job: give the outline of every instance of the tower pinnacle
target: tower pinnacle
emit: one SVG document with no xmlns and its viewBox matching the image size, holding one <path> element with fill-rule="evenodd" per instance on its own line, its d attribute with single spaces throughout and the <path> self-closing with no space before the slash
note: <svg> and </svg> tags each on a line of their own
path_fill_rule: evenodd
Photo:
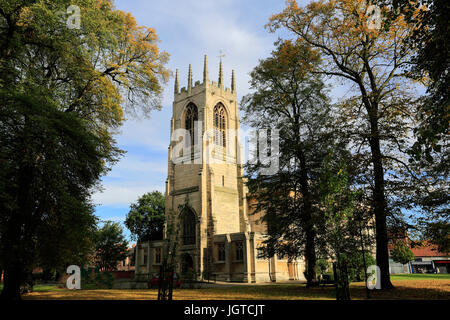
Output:
<svg viewBox="0 0 450 320">
<path fill-rule="evenodd" d="M 222 66 L 222 62 L 220 59 L 219 72 L 218 85 L 219 87 L 223 85 L 223 75 Z"/>
<path fill-rule="evenodd" d="M 177 94 L 179 93 L 179 73 L 177 68 L 176 70 L 175 80 L 174 89 L 174 93 Z"/>
<path fill-rule="evenodd" d="M 192 75 L 191 64 L 189 64 L 188 79 L 188 92 L 190 92 L 192 88 Z"/>
<path fill-rule="evenodd" d="M 207 55 L 205 55 L 204 58 L 204 63 L 203 78 L 203 82 L 206 83 L 209 81 L 208 65 L 207 62 Z"/>
<path fill-rule="evenodd" d="M 235 76 L 234 70 L 232 70 L 231 88 L 232 93 L 235 93 L 236 91 Z"/>
</svg>

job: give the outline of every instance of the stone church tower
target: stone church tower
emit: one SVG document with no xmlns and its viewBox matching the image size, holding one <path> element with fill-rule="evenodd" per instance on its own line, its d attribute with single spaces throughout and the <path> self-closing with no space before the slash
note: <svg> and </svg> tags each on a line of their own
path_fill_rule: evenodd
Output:
<svg viewBox="0 0 450 320">
<path fill-rule="evenodd" d="M 178 272 L 183 273 L 188 270 L 194 271 L 198 279 L 212 278 L 217 280 L 246 282 L 271 281 L 278 279 L 294 279 L 303 278 L 298 261 L 288 261 L 275 257 L 264 259 L 259 252 L 266 229 L 259 221 L 260 216 L 250 214 L 240 155 L 240 128 L 234 71 L 232 73 L 231 88 L 225 88 L 221 61 L 217 83 L 209 80 L 207 56 L 204 60 L 203 81 L 193 83 L 191 67 L 189 64 L 187 87 L 180 88 L 178 69 L 176 73 L 174 88 L 174 99 L 170 126 L 171 140 L 168 150 L 168 177 L 166 181 L 166 216 L 174 217 L 178 231 Z M 136 277 L 143 280 L 158 272 L 161 261 L 163 241 L 152 241 L 138 244 L 136 258 Z"/>
</svg>

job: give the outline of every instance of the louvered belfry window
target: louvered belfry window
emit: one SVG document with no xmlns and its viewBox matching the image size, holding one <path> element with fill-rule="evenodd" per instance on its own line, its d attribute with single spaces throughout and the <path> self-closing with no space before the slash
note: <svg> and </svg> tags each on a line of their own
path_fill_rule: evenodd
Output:
<svg viewBox="0 0 450 320">
<path fill-rule="evenodd" d="M 224 106 L 220 103 L 215 106 L 214 111 L 214 118 L 215 140 L 215 144 L 224 148 L 226 147 L 226 112 Z"/>
<path fill-rule="evenodd" d="M 186 147 L 191 147 L 191 160 L 193 160 L 194 156 L 194 145 L 195 141 L 194 132 L 194 125 L 197 120 L 198 122 L 198 110 L 195 104 L 191 103 L 190 102 L 186 108 L 185 119 L 185 128 L 189 133 L 190 136 L 189 139 L 186 139 Z"/>
</svg>

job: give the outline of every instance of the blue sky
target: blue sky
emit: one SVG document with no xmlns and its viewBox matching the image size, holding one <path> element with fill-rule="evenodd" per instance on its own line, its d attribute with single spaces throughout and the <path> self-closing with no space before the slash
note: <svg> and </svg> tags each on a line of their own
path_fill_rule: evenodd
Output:
<svg viewBox="0 0 450 320">
<path fill-rule="evenodd" d="M 194 81 L 202 80 L 203 56 L 208 55 L 210 78 L 217 81 L 219 56 L 221 49 L 226 56 L 223 60 L 225 85 L 230 88 L 231 70 L 235 69 L 239 101 L 248 91 L 249 72 L 258 64 L 258 59 L 267 57 L 273 49 L 273 44 L 281 34 L 271 34 L 264 27 L 271 15 L 282 11 L 285 5 L 284 1 L 264 0 L 172 0 L 168 1 L 132 0 L 115 0 L 116 8 L 131 13 L 140 25 L 154 28 L 161 39 L 160 48 L 171 55 L 167 67 L 171 70 L 180 69 L 180 86 L 186 86 L 188 65 L 192 64 Z M 173 77 L 165 87 L 162 110 L 153 112 L 150 119 L 128 119 L 116 137 L 119 147 L 128 152 L 102 180 L 103 192 L 96 192 L 93 196 L 97 215 L 103 220 L 123 221 L 128 213 L 130 204 L 143 194 L 150 191 L 157 190 L 164 192 L 164 186 L 167 173 L 167 149 L 170 135 L 169 128 L 173 95 Z M 302 5 L 306 1 L 299 1 Z"/>
<path fill-rule="evenodd" d="M 249 92 L 249 72 L 258 64 L 258 60 L 267 57 L 274 48 L 273 43 L 280 37 L 286 39 L 292 36 L 285 33 L 269 33 L 264 27 L 271 15 L 281 12 L 286 4 L 283 0 L 172 0 L 168 1 L 154 0 L 115 0 L 118 9 L 131 13 L 140 25 L 154 28 L 161 40 L 158 47 L 171 55 L 167 67 L 171 70 L 179 69 L 181 88 L 187 85 L 188 66 L 192 63 L 193 81 L 202 80 L 204 54 L 208 56 L 210 79 L 217 81 L 220 50 L 226 55 L 223 61 L 225 86 L 230 87 L 232 68 L 236 74 L 238 101 Z M 103 192 L 96 192 L 93 196 L 93 200 L 96 205 L 96 214 L 100 219 L 123 222 L 129 210 L 129 206 L 142 194 L 155 190 L 163 192 L 167 175 L 167 149 L 169 141 L 174 79 L 172 77 L 165 88 L 161 111 L 153 111 L 149 119 L 128 119 L 116 137 L 119 147 L 127 153 L 102 180 Z M 350 88 L 338 82 L 327 81 L 331 89 L 330 95 L 334 102 L 350 93 Z M 310 0 L 300 0 L 298 5 L 304 5 Z"/>
</svg>

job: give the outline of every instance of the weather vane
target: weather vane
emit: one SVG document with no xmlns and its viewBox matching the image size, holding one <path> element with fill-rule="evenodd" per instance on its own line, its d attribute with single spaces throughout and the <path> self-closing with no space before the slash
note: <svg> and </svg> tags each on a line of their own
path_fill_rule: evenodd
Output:
<svg viewBox="0 0 450 320">
<path fill-rule="evenodd" d="M 218 57 L 220 58 L 220 62 L 223 60 L 221 59 L 225 57 L 225 54 L 223 54 L 222 50 L 219 51 L 220 55 Z"/>
</svg>

